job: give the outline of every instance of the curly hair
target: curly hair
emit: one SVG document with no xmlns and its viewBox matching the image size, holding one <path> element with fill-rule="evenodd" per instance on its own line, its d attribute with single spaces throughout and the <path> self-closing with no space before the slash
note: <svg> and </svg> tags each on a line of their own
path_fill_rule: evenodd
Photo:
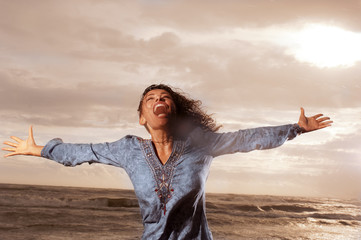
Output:
<svg viewBox="0 0 361 240">
<path fill-rule="evenodd" d="M 197 127 L 201 127 L 203 130 L 215 132 L 221 127 L 221 125 L 217 125 L 215 120 L 201 108 L 202 102 L 199 100 L 195 100 L 185 96 L 185 93 L 178 89 L 174 91 L 169 85 L 161 84 L 153 84 L 146 88 L 143 93 L 137 110 L 140 116 L 142 112 L 142 108 L 143 100 L 146 94 L 150 91 L 156 89 L 161 89 L 167 91 L 171 96 L 175 104 L 176 108 L 176 120 L 178 124 L 186 124 L 188 127 L 191 126 L 191 128 Z"/>
</svg>

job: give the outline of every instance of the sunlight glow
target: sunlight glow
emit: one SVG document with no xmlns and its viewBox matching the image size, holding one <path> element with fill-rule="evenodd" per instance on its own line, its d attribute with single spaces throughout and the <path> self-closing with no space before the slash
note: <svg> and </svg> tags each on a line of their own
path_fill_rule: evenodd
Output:
<svg viewBox="0 0 361 240">
<path fill-rule="evenodd" d="M 334 26 L 319 25 L 313 24 L 305 27 L 300 33 L 296 34 L 295 38 L 296 44 L 299 46 L 291 52 L 295 55 L 296 59 L 302 62 L 306 62 L 314 65 L 318 67 L 352 67 L 357 61 L 361 61 L 361 33 L 350 32 Z"/>
</svg>

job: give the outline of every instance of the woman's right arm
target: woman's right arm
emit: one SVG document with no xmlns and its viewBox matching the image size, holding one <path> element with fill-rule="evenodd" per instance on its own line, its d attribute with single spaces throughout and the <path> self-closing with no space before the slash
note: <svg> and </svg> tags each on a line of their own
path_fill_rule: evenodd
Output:
<svg viewBox="0 0 361 240">
<path fill-rule="evenodd" d="M 3 150 L 12 152 L 13 153 L 6 154 L 5 157 L 17 155 L 27 155 L 44 157 L 55 161 L 66 166 L 75 166 L 86 162 L 91 163 L 99 163 L 111 165 L 124 168 L 127 160 L 127 152 L 131 149 L 133 145 L 131 142 L 132 137 L 126 137 L 115 142 L 109 143 L 87 144 L 81 144 L 63 143 L 62 139 L 56 138 L 51 140 L 44 146 L 40 146 L 36 145 L 33 136 L 32 126 L 29 127 L 29 136 L 26 141 L 16 137 L 10 137 L 18 143 L 8 142 L 3 142 L 13 148 L 3 148 Z"/>
</svg>

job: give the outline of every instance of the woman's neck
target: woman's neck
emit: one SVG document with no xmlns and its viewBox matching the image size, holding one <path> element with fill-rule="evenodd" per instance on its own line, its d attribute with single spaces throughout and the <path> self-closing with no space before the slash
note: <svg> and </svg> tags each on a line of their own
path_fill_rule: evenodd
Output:
<svg viewBox="0 0 361 240">
<path fill-rule="evenodd" d="M 158 130 L 153 130 L 151 133 L 151 139 L 154 144 L 167 145 L 173 142 L 173 136 L 168 132 L 170 131 Z"/>
<path fill-rule="evenodd" d="M 151 134 L 151 139 L 153 144 L 155 148 L 156 153 L 159 159 L 162 163 L 164 165 L 168 160 L 172 152 L 173 148 L 173 136 L 168 132 L 170 131 L 162 131 L 158 130 L 160 131 L 152 131 Z"/>
</svg>

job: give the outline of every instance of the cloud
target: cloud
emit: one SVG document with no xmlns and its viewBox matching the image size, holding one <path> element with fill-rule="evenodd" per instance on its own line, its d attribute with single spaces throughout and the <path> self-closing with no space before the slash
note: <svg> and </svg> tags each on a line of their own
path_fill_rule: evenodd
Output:
<svg viewBox="0 0 361 240">
<path fill-rule="evenodd" d="M 359 133 L 352 136 L 346 136 L 342 139 L 338 138 L 333 138 L 327 142 L 322 144 L 314 145 L 312 143 L 306 144 L 312 136 L 301 136 L 279 148 L 263 151 L 256 151 L 245 154 L 237 154 L 229 156 L 225 156 L 215 159 L 212 165 L 211 172 L 208 182 L 207 189 L 210 191 L 221 188 L 224 193 L 236 192 L 241 193 L 245 191 L 256 194 L 296 195 L 331 196 L 340 198 L 359 197 L 361 193 L 361 162 L 360 160 L 361 152 L 354 149 L 359 149 Z"/>
<path fill-rule="evenodd" d="M 353 76 L 360 70 L 359 64 L 349 71 L 335 69 L 325 70 L 298 63 L 294 58 L 284 53 L 287 49 L 268 42 L 253 43 L 249 41 L 241 41 L 230 38 L 220 45 L 202 45 L 202 43 L 187 43 L 189 36 L 180 30 L 181 25 L 172 26 L 174 32 L 162 32 L 146 40 L 138 38 L 122 24 L 117 28 L 107 22 L 102 25 L 89 18 L 92 13 L 99 14 L 91 4 L 84 4 L 85 9 L 92 9 L 87 17 L 79 18 L 73 10 L 66 12 L 70 6 L 66 4 L 50 14 L 49 10 L 58 6 L 55 2 L 45 4 L 37 11 L 45 11 L 40 16 L 34 8 L 27 14 L 21 14 L 29 7 L 21 3 L 18 9 L 16 4 L 7 3 L 8 11 L 4 22 L 7 42 L 10 50 L 20 47 L 22 55 L 27 51 L 32 51 L 31 55 L 20 56 L 15 59 L 22 61 L 29 60 L 24 63 L 24 67 L 48 66 L 55 75 L 46 74 L 45 78 L 54 79 L 52 83 L 99 82 L 103 77 L 114 83 L 118 81 L 127 82 L 144 82 L 144 78 L 149 82 L 163 82 L 176 83 L 187 90 L 193 88 L 192 92 L 207 96 L 206 102 L 223 105 L 233 102 L 244 103 L 251 107 L 271 107 L 276 106 L 285 108 L 303 105 L 322 107 L 332 106 L 339 107 L 353 107 L 360 99 L 360 95 L 350 89 L 354 87 L 361 88 Z M 183 11 L 190 10 L 190 22 L 198 24 L 193 15 L 202 7 L 202 16 L 207 19 L 211 16 L 215 16 L 215 23 L 230 27 L 218 18 L 217 12 L 227 12 L 228 20 L 235 22 L 234 16 L 239 16 L 242 23 L 248 22 L 242 18 L 249 18 L 259 11 L 263 12 L 271 6 L 279 6 L 296 11 L 314 6 L 322 6 L 323 2 L 304 4 L 299 8 L 282 1 L 255 3 L 251 2 L 238 4 L 231 1 L 222 4 L 212 1 L 208 4 L 196 3 L 189 5 L 187 1 L 174 1 L 170 3 L 161 2 L 154 5 L 126 4 L 138 12 L 142 12 L 139 19 L 133 19 L 137 28 L 136 22 L 142 23 L 144 27 L 155 25 L 163 26 L 161 22 L 149 21 L 147 13 L 153 13 L 160 18 L 175 19 L 174 22 L 183 23 L 173 11 Z M 114 2 L 109 1 L 105 4 L 96 5 L 106 9 L 117 7 Z M 265 17 L 270 22 L 277 24 L 276 20 L 271 17 L 272 13 L 267 13 Z M 223 95 L 221 102 L 218 98 L 218 93 L 212 89 L 222 89 Z M 336 9 L 339 5 L 335 3 L 326 5 L 326 8 Z M 248 14 L 250 9 L 259 9 L 253 14 Z M 14 39 L 28 39 L 25 43 Z M 214 30 L 218 27 L 208 23 Z M 117 19 L 112 14 L 108 19 Z M 23 17 L 14 19 L 13 15 L 19 16 Z M 125 14 L 124 16 L 131 18 L 130 14 Z M 67 62 L 63 66 L 59 61 Z M 242 11 L 248 13 L 242 16 Z M 341 90 L 338 84 L 343 84 Z M 348 9 L 349 5 L 342 5 Z"/>
<path fill-rule="evenodd" d="M 0 113 L 3 119 L 12 120 L 23 118 L 23 121 L 31 122 L 39 124 L 65 126 L 97 126 L 101 124 L 110 127 L 119 126 L 119 124 L 127 124 L 137 121 L 137 115 L 136 111 L 138 102 L 140 98 L 140 94 L 136 86 L 96 82 L 82 82 L 75 85 L 70 88 L 66 88 L 43 84 L 44 79 L 39 80 L 25 71 L 17 71 L 16 74 L 11 71 L 6 72 L 2 72 L 0 76 L 2 83 L 0 98 L 2 104 Z M 21 77 L 19 81 L 19 74 Z"/>
<path fill-rule="evenodd" d="M 227 157 L 227 161 L 215 160 L 211 180 L 214 191 L 218 191 L 223 187 L 216 184 L 217 180 L 229 185 L 230 190 L 244 181 L 243 189 L 260 193 L 265 191 L 264 184 L 276 194 L 279 186 L 307 194 L 307 186 L 312 186 L 310 191 L 333 194 L 342 192 L 343 186 L 359 186 L 351 183 L 357 178 L 359 166 L 359 117 L 361 62 L 347 69 L 337 68 L 322 69 L 299 61 L 288 51 L 294 46 L 286 39 L 307 23 L 326 23 L 356 32 L 361 30 L 360 11 L 360 1 L 265 1 L 150 1 L 100 1 L 83 0 L 75 2 L 67 1 L 37 1 L 27 2 L 15 0 L 2 2 L 0 26 L 0 84 L 0 115 L 2 126 L 1 136 L 24 132 L 23 126 L 30 123 L 36 125 L 42 141 L 48 140 L 53 135 L 83 142 L 97 142 L 108 138 L 115 139 L 130 133 L 145 136 L 144 129 L 140 130 L 136 109 L 143 89 L 152 83 L 165 83 L 181 89 L 194 98 L 202 100 L 208 113 L 214 113 L 220 124 L 224 124 L 224 132 L 243 128 L 292 123 L 297 121 L 300 106 L 304 106 L 309 116 L 321 112 L 330 115 L 336 121 L 332 128 L 295 139 L 284 147 L 264 153 L 252 153 L 241 156 L 245 161 L 240 162 L 233 157 Z M 332 176 L 340 181 L 335 189 L 324 190 Z M 10 173 L 16 172 L 15 167 L 6 166 Z M 355 189 L 350 187 L 347 194 L 352 195 Z"/>
<path fill-rule="evenodd" d="M 238 27 L 262 27 L 289 22 L 304 21 L 329 22 L 343 25 L 357 31 L 361 31 L 361 24 L 354 19 L 359 19 L 359 14 L 361 6 L 360 1 L 354 0 L 345 2 L 321 0 L 315 1 L 310 0 L 300 2 L 283 0 L 271 1 L 255 1 L 249 0 L 240 2 L 232 0 L 224 1 L 197 1 L 184 0 L 180 1 L 163 1 L 159 4 L 143 5 L 143 17 L 159 25 L 169 26 L 175 28 L 184 28 L 191 29 L 195 31 L 204 31 L 209 29 L 220 28 L 225 26 Z"/>
</svg>

